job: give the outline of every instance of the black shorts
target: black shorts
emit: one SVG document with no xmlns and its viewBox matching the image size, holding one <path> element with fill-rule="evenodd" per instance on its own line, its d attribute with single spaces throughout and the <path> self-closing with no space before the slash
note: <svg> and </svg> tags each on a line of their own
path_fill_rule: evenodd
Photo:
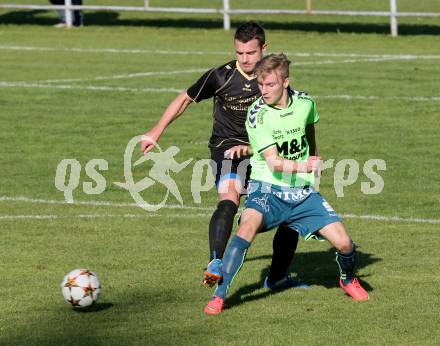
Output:
<svg viewBox="0 0 440 346">
<path fill-rule="evenodd" d="M 248 180 L 250 179 L 251 168 L 250 163 L 250 156 L 245 156 L 238 159 L 224 159 L 224 153 L 228 148 L 223 147 L 219 148 L 210 148 L 211 152 L 211 167 L 215 180 L 216 187 L 218 188 L 221 181 L 225 179 L 239 179 L 243 187 L 247 187 Z"/>
</svg>

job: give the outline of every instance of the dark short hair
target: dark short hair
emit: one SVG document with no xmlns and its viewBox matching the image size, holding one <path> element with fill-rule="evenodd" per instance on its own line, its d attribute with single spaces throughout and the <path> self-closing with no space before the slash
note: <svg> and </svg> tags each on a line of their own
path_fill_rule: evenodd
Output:
<svg viewBox="0 0 440 346">
<path fill-rule="evenodd" d="M 254 71 L 257 77 L 263 76 L 277 70 L 279 71 L 282 78 L 286 78 L 289 77 L 289 67 L 291 62 L 284 53 L 278 54 L 271 54 L 264 57 L 257 63 Z"/>
<path fill-rule="evenodd" d="M 265 32 L 263 28 L 258 24 L 254 22 L 248 22 L 239 26 L 236 31 L 234 37 L 234 39 L 239 41 L 243 43 L 246 43 L 254 39 L 257 39 L 261 48 L 265 43 Z"/>
</svg>

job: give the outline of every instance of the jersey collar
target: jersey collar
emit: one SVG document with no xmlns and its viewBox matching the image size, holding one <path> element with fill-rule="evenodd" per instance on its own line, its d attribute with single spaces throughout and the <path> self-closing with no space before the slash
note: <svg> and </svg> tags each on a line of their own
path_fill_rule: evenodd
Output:
<svg viewBox="0 0 440 346">
<path fill-rule="evenodd" d="M 240 73 L 241 74 L 248 80 L 252 80 L 256 78 L 255 75 L 251 76 L 247 75 L 241 68 L 237 60 L 236 62 L 236 67 L 237 69 Z"/>
</svg>

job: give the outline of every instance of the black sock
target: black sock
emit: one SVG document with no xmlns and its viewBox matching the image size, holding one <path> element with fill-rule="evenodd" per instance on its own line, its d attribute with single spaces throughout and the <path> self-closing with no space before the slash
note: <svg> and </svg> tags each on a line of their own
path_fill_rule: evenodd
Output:
<svg viewBox="0 0 440 346">
<path fill-rule="evenodd" d="M 289 228 L 285 225 L 280 225 L 278 228 L 273 240 L 273 249 L 272 262 L 268 278 L 269 283 L 273 284 L 282 279 L 287 275 L 290 265 L 295 253 L 297 247 L 298 239 L 298 234 L 296 231 Z"/>
<path fill-rule="evenodd" d="M 353 243 L 352 251 L 347 254 L 343 254 L 336 251 L 336 261 L 339 267 L 340 271 L 340 276 L 342 280 L 344 285 L 348 284 L 353 280 L 355 276 L 356 256 L 356 247 L 354 243 Z"/>
<path fill-rule="evenodd" d="M 223 200 L 218 203 L 217 208 L 213 214 L 209 226 L 209 241 L 210 259 L 218 258 L 222 260 L 226 246 L 231 233 L 234 217 L 237 212 L 238 208 L 236 204 L 230 200 Z"/>
</svg>

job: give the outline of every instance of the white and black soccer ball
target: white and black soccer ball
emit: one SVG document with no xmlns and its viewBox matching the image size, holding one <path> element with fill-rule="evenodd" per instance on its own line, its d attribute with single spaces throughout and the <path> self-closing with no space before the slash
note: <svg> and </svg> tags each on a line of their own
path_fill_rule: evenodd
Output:
<svg viewBox="0 0 440 346">
<path fill-rule="evenodd" d="M 96 274 L 87 269 L 75 269 L 67 274 L 63 279 L 61 286 L 61 290 L 64 298 L 73 308 L 84 308 L 92 305 L 98 298 L 100 291 L 100 282 Z"/>
</svg>

